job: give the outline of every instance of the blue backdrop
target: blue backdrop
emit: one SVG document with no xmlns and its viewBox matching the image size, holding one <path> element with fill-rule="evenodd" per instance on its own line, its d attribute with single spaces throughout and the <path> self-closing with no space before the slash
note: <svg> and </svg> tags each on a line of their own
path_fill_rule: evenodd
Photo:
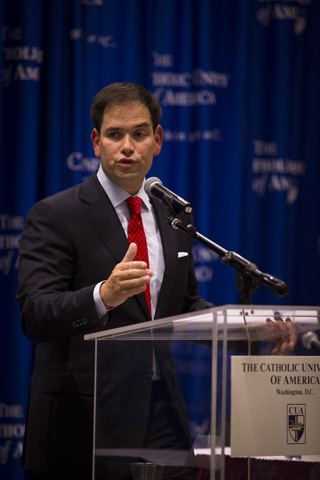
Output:
<svg viewBox="0 0 320 480">
<path fill-rule="evenodd" d="M 16 301 L 18 246 L 26 214 L 37 200 L 82 181 L 98 168 L 98 162 L 93 153 L 90 137 L 92 127 L 89 115 L 90 103 L 99 89 L 113 81 L 134 81 L 145 85 L 157 96 L 163 108 L 164 147 L 160 156 L 155 159 L 150 175 L 159 177 L 166 186 L 194 203 L 197 230 L 228 250 L 236 251 L 258 265 L 260 269 L 284 279 L 290 286 L 290 292 L 286 298 L 279 298 L 261 286 L 252 297 L 252 303 L 260 304 L 319 305 L 320 249 L 320 161 L 320 70 L 319 59 L 320 37 L 320 2 L 316 0 L 124 0 L 0 0 L 1 46 L 0 191 L 0 476 L 9 480 L 24 478 L 20 463 L 29 382 L 32 364 L 33 345 L 22 335 Z M 194 248 L 196 269 L 202 295 L 217 305 L 241 303 L 234 285 L 235 274 L 232 268 L 222 264 L 214 253 L 197 243 Z"/>
</svg>

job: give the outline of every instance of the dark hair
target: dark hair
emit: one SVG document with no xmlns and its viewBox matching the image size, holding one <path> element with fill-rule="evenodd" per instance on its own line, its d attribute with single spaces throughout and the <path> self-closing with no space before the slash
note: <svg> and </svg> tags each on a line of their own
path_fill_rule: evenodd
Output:
<svg viewBox="0 0 320 480">
<path fill-rule="evenodd" d="M 104 87 L 94 98 L 92 102 L 90 114 L 94 126 L 100 134 L 100 131 L 105 110 L 112 107 L 134 103 L 139 103 L 144 105 L 148 108 L 153 126 L 154 132 L 160 121 L 162 114 L 162 110 L 160 104 L 154 95 L 146 88 L 136 83 L 123 83 L 117 82 Z"/>
</svg>

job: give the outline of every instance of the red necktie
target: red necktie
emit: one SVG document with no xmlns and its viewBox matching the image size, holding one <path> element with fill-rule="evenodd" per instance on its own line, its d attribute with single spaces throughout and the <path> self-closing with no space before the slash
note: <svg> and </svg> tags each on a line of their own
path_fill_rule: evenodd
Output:
<svg viewBox="0 0 320 480">
<path fill-rule="evenodd" d="M 144 230 L 141 215 L 141 209 L 142 199 L 138 197 L 130 197 L 126 199 L 128 205 L 130 213 L 130 217 L 128 229 L 128 239 L 129 243 L 136 243 L 137 247 L 137 254 L 134 260 L 146 262 L 149 269 L 149 264 L 147 244 Z M 146 286 L 145 294 L 150 313 L 151 316 L 151 306 L 150 287 L 148 283 Z"/>
</svg>

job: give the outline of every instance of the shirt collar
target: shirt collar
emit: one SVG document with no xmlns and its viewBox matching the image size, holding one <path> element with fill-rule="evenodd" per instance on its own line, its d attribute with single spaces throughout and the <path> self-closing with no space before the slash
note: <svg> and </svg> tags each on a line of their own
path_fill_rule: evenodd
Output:
<svg viewBox="0 0 320 480">
<path fill-rule="evenodd" d="M 101 164 L 97 173 L 97 177 L 102 186 L 104 190 L 108 196 L 114 208 L 115 208 L 125 201 L 130 195 L 123 189 L 118 185 L 114 183 L 111 179 L 106 176 L 102 169 Z M 144 179 L 142 187 L 136 195 L 142 199 L 143 205 L 147 210 L 151 211 L 151 205 L 150 200 L 144 189 L 145 179 Z"/>
</svg>

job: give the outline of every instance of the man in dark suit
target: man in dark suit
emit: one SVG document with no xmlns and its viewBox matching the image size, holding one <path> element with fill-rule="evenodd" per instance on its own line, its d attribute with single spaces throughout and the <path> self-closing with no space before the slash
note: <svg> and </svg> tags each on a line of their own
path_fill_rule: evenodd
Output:
<svg viewBox="0 0 320 480">
<path fill-rule="evenodd" d="M 93 439 L 94 344 L 83 339 L 85 334 L 134 324 L 208 308 L 213 306 L 199 296 L 192 258 L 192 239 L 180 231 L 173 230 L 165 221 L 165 207 L 156 199 L 152 202 L 143 190 L 144 182 L 153 160 L 161 151 L 163 132 L 160 124 L 161 108 L 155 97 L 145 88 L 137 84 L 117 83 L 106 87 L 98 93 L 92 103 L 91 114 L 94 126 L 91 137 L 95 154 L 102 161 L 99 170 L 83 183 L 38 202 L 28 214 L 20 246 L 18 303 L 20 307 L 22 328 L 28 338 L 37 343 L 30 391 L 22 462 L 26 469 L 38 474 L 39 478 L 90 480 L 92 471 Z M 100 343 L 97 372 L 97 390 L 98 420 L 96 424 L 96 447 L 123 452 L 123 457 L 132 449 L 182 452 L 177 467 L 165 467 L 163 479 L 194 480 L 196 475 L 186 408 L 181 391 L 169 342 L 108 341 Z M 148 262 L 140 259 L 137 244 L 127 240 L 130 216 L 127 200 L 133 196 L 139 197 L 142 204 L 141 216 L 147 242 Z M 128 458 L 108 457 L 96 456 L 96 480 L 127 480 L 131 478 Z M 283 353 L 294 346 L 296 340 L 281 318 L 275 318 L 280 336 L 272 353 Z M 149 307 L 145 293 L 149 288 L 151 299 Z"/>
<path fill-rule="evenodd" d="M 191 239 L 182 232 L 173 230 L 165 221 L 165 208 L 158 200 L 150 201 L 143 188 L 145 177 L 151 167 L 153 158 L 161 152 L 163 133 L 160 123 L 161 108 L 155 97 L 141 85 L 116 83 L 105 87 L 93 100 L 91 114 L 94 125 L 91 137 L 95 154 L 101 161 L 100 170 L 83 183 L 38 202 L 28 214 L 20 246 L 18 299 L 23 331 L 28 338 L 37 343 L 31 384 L 22 461 L 26 469 L 38 473 L 40 478 L 91 479 L 93 423 L 93 393 L 94 343 L 83 339 L 84 334 L 208 308 L 213 305 L 199 297 L 193 264 Z M 192 447 L 186 409 L 180 390 L 170 345 L 165 341 L 152 346 L 150 342 L 119 342 L 103 342 L 99 355 L 97 392 L 99 408 L 98 442 L 102 447 L 120 449 L 141 448 L 189 451 Z M 127 233 L 130 216 L 126 198 L 136 195 L 142 199 L 141 215 L 147 239 L 149 262 L 135 260 L 138 245 L 128 242 Z M 112 462 L 102 458 L 97 462 L 96 479 L 131 479 L 129 467 L 124 460 Z M 164 478 L 195 479 L 195 468 L 165 468 Z M 151 313 L 148 308 L 145 293 L 148 285 L 151 293 Z"/>
</svg>

